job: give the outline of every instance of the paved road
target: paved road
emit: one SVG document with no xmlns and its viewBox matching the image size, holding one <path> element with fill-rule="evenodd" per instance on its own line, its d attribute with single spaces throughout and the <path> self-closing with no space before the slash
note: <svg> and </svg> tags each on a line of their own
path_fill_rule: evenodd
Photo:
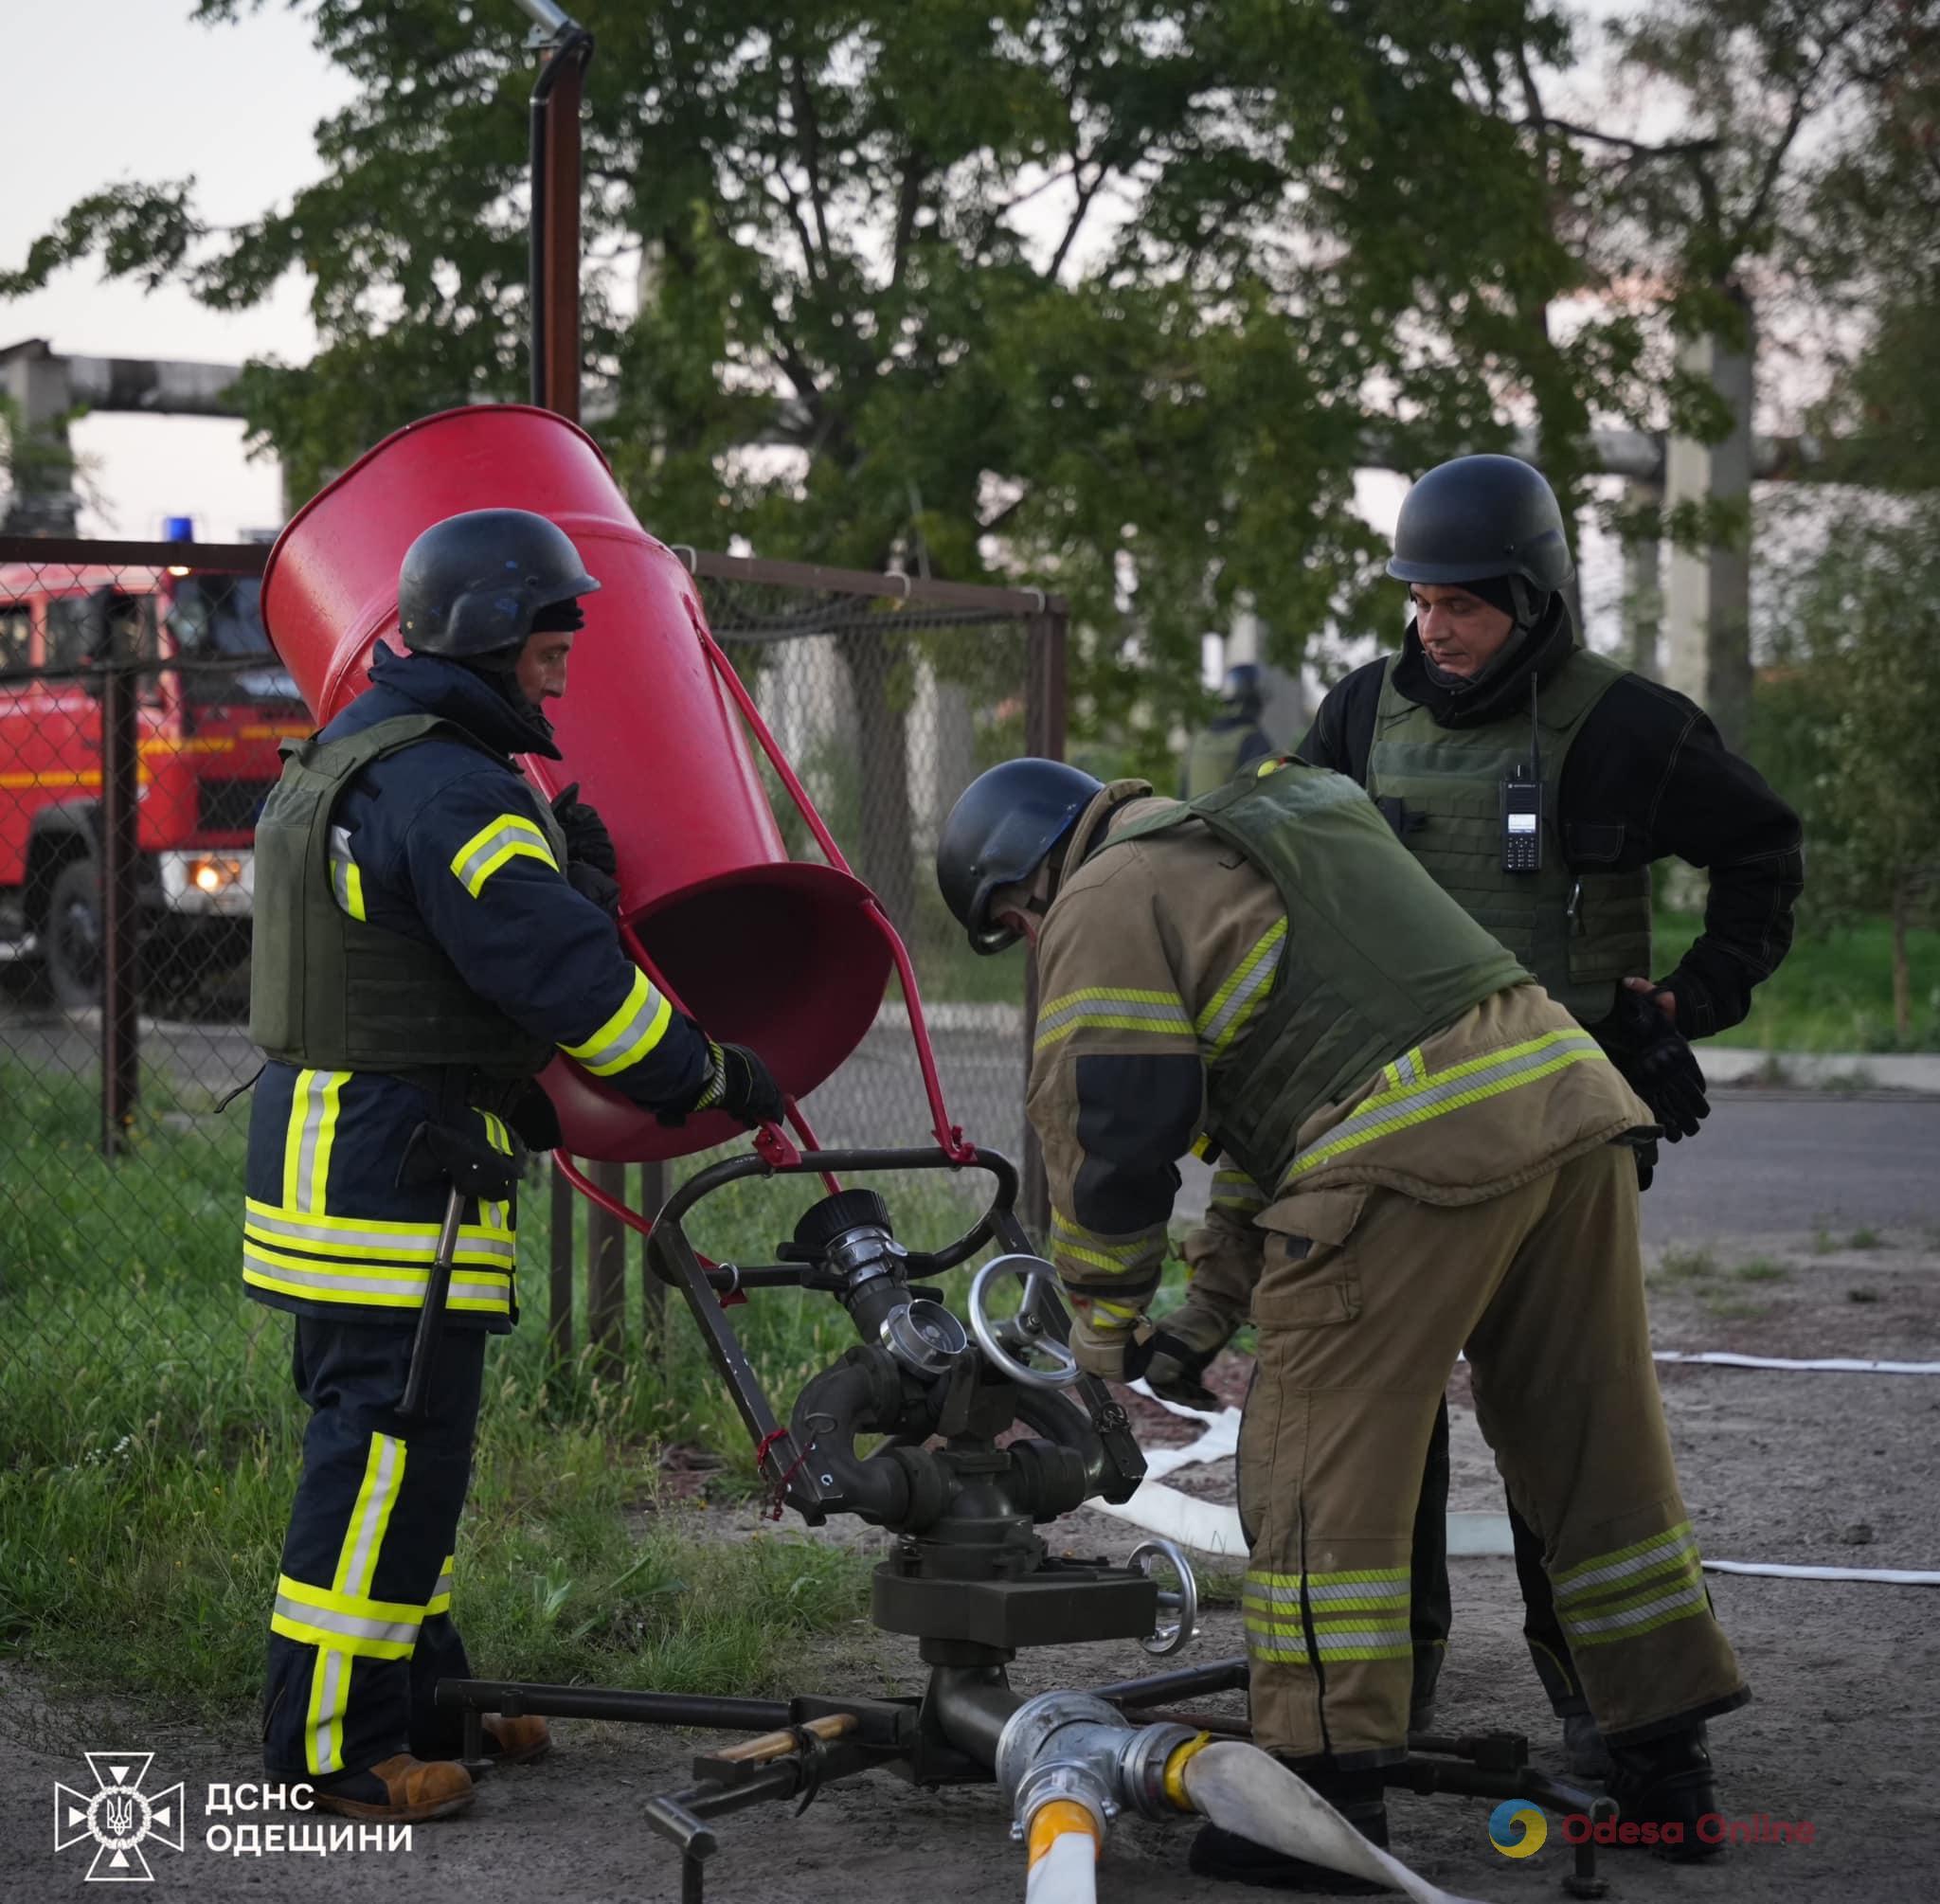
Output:
<svg viewBox="0 0 1940 1904">
<path fill-rule="evenodd" d="M 1880 1094 L 1855 1098 L 1827 1093 L 1769 1094 L 1725 1088 L 1699 1138 L 1665 1151 L 1656 1184 L 1644 1201 L 1644 1233 L 1651 1244 L 1719 1234 L 1784 1234 L 1827 1228 L 1940 1229 L 1940 1098 Z M 810 1097 L 805 1107 L 824 1143 L 918 1143 L 927 1135 L 928 1115 L 908 1033 L 887 1025 L 873 1031 L 839 1073 Z M 949 1111 L 972 1138 L 1018 1158 L 1021 1154 L 1022 1060 L 1015 1039 L 944 1028 L 934 1035 Z M 143 1054 L 175 1080 L 189 1109 L 250 1075 L 257 1058 L 239 1026 L 150 1022 L 144 1025 Z M 90 1078 L 98 1075 L 97 1029 L 91 1022 L 0 997 L 0 1057 Z M 1210 1172 L 1189 1168 L 1179 1212 L 1190 1218 L 1202 1209 Z"/>
</svg>

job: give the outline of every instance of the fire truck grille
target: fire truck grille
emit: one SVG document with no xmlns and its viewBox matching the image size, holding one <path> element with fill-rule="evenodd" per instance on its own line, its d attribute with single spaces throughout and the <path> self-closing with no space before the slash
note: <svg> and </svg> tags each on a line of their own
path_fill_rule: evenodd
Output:
<svg viewBox="0 0 1940 1904">
<path fill-rule="evenodd" d="M 206 781 L 200 783 L 198 799 L 198 830 L 220 834 L 252 831 L 275 781 L 271 780 L 234 780 L 230 781 Z"/>
</svg>

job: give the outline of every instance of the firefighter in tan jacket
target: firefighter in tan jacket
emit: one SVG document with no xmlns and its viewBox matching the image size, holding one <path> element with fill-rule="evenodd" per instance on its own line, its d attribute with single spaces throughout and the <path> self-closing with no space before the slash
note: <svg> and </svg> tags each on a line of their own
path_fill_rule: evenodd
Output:
<svg viewBox="0 0 1940 1904">
<path fill-rule="evenodd" d="M 1180 1157 L 1212 1148 L 1270 1198 L 1250 1219 L 1266 1233 L 1265 1268 L 1251 1301 L 1259 1359 L 1240 1444 L 1240 1508 L 1252 1548 L 1243 1593 L 1254 1732 L 1379 1842 L 1386 1838 L 1381 1769 L 1405 1757 L 1411 1669 L 1409 1604 L 1410 1533 L 1434 1412 L 1459 1353 L 1469 1356 L 1479 1419 L 1518 1508 L 1537 1531 L 1590 1701 L 1614 1752 L 1610 1790 L 1629 1820 L 1680 1823 L 1694 1853 L 1696 1818 L 1715 1807 L 1703 1722 L 1748 1697 L 1734 1656 L 1713 1615 L 1678 1484 L 1647 1340 L 1632 1140 L 1650 1116 L 1588 1033 L 1418 866 L 1352 781 L 1296 762 L 1275 762 L 1189 804 L 1152 799 L 1143 781 L 1100 782 L 1062 763 L 1022 760 L 989 770 L 963 794 L 940 835 L 937 874 L 944 898 L 981 952 L 1027 939 L 1037 947 L 1041 998 L 1027 1109 L 1043 1147 L 1052 1203 L 1051 1252 L 1074 1312 L 1072 1346 L 1088 1372 L 1125 1381 L 1177 1346 L 1147 1313 L 1160 1278 Z M 1195 1871 L 1289 1888 L 1321 1888 L 1328 1876 L 1207 1825 L 1193 1847 Z"/>
</svg>

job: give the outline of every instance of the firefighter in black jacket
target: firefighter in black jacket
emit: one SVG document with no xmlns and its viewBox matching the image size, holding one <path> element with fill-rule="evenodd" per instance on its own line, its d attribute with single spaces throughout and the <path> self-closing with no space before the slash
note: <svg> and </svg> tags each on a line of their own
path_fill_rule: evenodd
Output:
<svg viewBox="0 0 1940 1904">
<path fill-rule="evenodd" d="M 368 690 L 290 756 L 259 826 L 250 1034 L 268 1055 L 252 1105 L 242 1265 L 248 1294 L 294 1314 L 294 1380 L 312 1411 L 273 1610 L 264 1723 L 265 1767 L 277 1780 L 313 1784 L 320 1808 L 394 1823 L 449 1815 L 472 1800 L 455 1720 L 430 1703 L 438 1679 L 471 1675 L 450 1611 L 454 1537 L 469 1476 L 486 1337 L 512 1326 L 516 1164 L 520 1141 L 550 1148 L 559 1131 L 534 1076 L 562 1050 L 611 1087 L 668 1118 L 717 1107 L 753 1123 L 781 1115 L 782 1096 L 754 1053 L 709 1040 L 623 954 L 615 924 L 614 848 L 596 814 L 569 789 L 549 806 L 515 767 L 515 754 L 560 758 L 540 703 L 562 692 L 582 596 L 599 589 L 568 537 L 542 515 L 494 509 L 450 517 L 419 536 L 404 561 L 398 600 L 404 655 L 379 648 Z M 399 1408 L 453 1186 L 467 1188 L 425 1406 L 408 1419 Z M 537 1756 L 548 1744 L 544 1719 L 490 1717 L 487 1749 L 506 1763 Z"/>
<path fill-rule="evenodd" d="M 1399 651 L 1356 669 L 1326 695 L 1299 755 L 1361 782 L 1421 863 L 1597 1037 L 1653 1110 L 1671 1142 L 1695 1132 L 1708 1106 L 1687 1042 L 1729 1029 L 1748 1015 L 1752 990 L 1787 955 L 1804 871 L 1799 819 L 1691 700 L 1581 646 L 1562 589 L 1572 570 L 1560 508 L 1542 476 L 1516 458 L 1472 455 L 1430 470 L 1407 495 L 1389 573 L 1409 584 L 1414 614 Z M 1193 1353 L 1151 1370 L 1153 1386 L 1175 1399 L 1211 1401 L 1198 1378 L 1245 1314 L 1258 1268 L 1251 1219 L 1266 1197 L 1230 1165 L 1216 1174 L 1206 1224 L 1188 1238 L 1190 1297 L 1165 1324 Z M 1572 1769 L 1595 1776 L 1607 1763 L 1554 1611 L 1537 1538 L 1511 1507 L 1531 1656 L 1565 1728 Z M 1449 1478 L 1446 1407 L 1432 1442 L 1412 1553 L 1416 1715 L 1427 1718 L 1450 1620 L 1444 1522 Z M 1666 976 L 1651 979 L 1652 862 L 1669 856 L 1709 870 L 1704 932 Z M 1656 1156 L 1651 1145 L 1638 1154 L 1645 1185 Z"/>
</svg>

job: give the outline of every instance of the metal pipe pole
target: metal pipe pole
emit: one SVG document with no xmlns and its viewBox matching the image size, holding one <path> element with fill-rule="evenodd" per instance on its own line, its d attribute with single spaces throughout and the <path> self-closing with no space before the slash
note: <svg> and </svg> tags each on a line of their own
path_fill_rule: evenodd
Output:
<svg viewBox="0 0 1940 1904">
<path fill-rule="evenodd" d="M 1062 604 L 1042 606 L 1027 618 L 1026 697 L 1026 751 L 1039 758 L 1063 759 L 1067 744 L 1067 656 L 1069 614 Z M 1050 1207 L 1048 1184 L 1039 1142 L 1026 1121 L 1023 1149 L 1023 1186 L 1018 1213 L 1040 1246 L 1048 1240 Z M 1034 1029 L 1039 1001 L 1038 976 L 1034 952 L 1027 959 L 1022 1055 L 1027 1080 L 1034 1045 Z"/>
<path fill-rule="evenodd" d="M 577 422 L 580 414 L 581 116 L 584 70 L 593 51 L 593 36 L 548 0 L 519 0 L 538 29 L 531 42 L 542 54 L 542 66 L 530 101 L 530 370 L 531 401 Z"/>
<path fill-rule="evenodd" d="M 101 738 L 100 973 L 102 991 L 102 1152 L 112 1159 L 124 1148 L 133 1123 L 138 1088 L 138 978 L 139 928 L 137 881 L 138 757 L 135 674 L 117 630 L 111 630 L 105 647 L 99 701 Z"/>
</svg>

